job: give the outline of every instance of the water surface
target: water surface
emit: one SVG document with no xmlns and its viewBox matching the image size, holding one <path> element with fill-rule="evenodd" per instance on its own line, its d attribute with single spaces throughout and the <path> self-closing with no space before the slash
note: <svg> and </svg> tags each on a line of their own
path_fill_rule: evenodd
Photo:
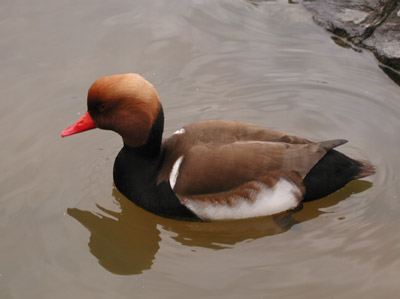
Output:
<svg viewBox="0 0 400 299">
<path fill-rule="evenodd" d="M 321 297 L 362 298 L 395 297 L 399 291 L 400 258 L 399 177 L 400 162 L 398 158 L 400 98 L 399 87 L 384 74 L 371 54 L 338 47 L 326 32 L 313 23 L 310 14 L 298 5 L 281 0 L 260 2 L 244 1 L 88 1 L 82 3 L 6 0 L 0 11 L 0 37 L 1 143 L 0 256 L 0 298 L 7 298 L 233 298 L 302 298 Z M 155 85 L 163 102 L 166 118 L 166 136 L 189 122 L 211 119 L 234 119 L 284 131 L 315 140 L 345 138 L 351 142 L 340 147 L 341 151 L 355 158 L 370 160 L 379 169 L 375 176 L 353 182 L 331 196 L 305 205 L 302 209 L 286 217 L 275 216 L 240 221 L 211 223 L 190 223 L 162 218 L 141 210 L 121 195 L 113 186 L 112 173 L 113 161 L 121 146 L 121 139 L 111 132 L 96 130 L 62 140 L 59 133 L 85 112 L 87 88 L 100 76 L 126 72 L 139 72 Z"/>
</svg>

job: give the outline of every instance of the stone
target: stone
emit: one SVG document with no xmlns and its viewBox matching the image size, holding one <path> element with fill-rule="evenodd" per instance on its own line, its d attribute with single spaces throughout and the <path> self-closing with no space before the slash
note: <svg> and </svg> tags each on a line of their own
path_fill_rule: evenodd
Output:
<svg viewBox="0 0 400 299">
<path fill-rule="evenodd" d="M 379 61 L 386 65 L 390 66 L 396 70 L 400 70 L 400 1 L 396 7 L 380 26 L 375 29 L 371 36 L 363 41 L 363 45 L 364 45 L 372 50 Z"/>
<path fill-rule="evenodd" d="M 371 50 L 380 62 L 396 70 L 400 71 L 400 2 L 397 0 L 302 0 L 304 7 L 314 14 L 314 21 L 336 35 L 345 39 L 357 46 Z"/>
</svg>

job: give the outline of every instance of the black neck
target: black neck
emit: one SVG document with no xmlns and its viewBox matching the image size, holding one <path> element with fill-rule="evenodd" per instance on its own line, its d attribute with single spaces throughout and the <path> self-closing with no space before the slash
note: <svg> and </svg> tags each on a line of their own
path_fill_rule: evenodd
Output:
<svg viewBox="0 0 400 299">
<path fill-rule="evenodd" d="M 155 157 L 160 155 L 161 153 L 162 136 L 164 128 L 164 117 L 163 108 L 160 106 L 160 110 L 156 119 L 150 131 L 146 144 L 143 145 L 137 148 L 131 148 L 135 152 L 140 155 L 148 157 Z M 125 144 L 124 146 L 130 148 L 129 146 Z"/>
</svg>

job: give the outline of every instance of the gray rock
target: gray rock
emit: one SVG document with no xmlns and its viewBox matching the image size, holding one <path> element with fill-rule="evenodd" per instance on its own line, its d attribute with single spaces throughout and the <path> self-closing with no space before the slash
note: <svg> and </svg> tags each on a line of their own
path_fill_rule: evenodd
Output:
<svg viewBox="0 0 400 299">
<path fill-rule="evenodd" d="M 398 3 L 396 7 L 380 26 L 376 28 L 371 36 L 363 41 L 363 45 L 373 50 L 377 58 L 383 63 L 392 67 L 397 70 L 400 70 L 400 3 Z"/>
<path fill-rule="evenodd" d="M 388 66 L 396 70 L 400 70 L 400 2 L 397 0 L 303 0 L 302 2 L 305 7 L 313 13 L 315 22 L 324 27 L 329 31 L 337 35 L 346 39 L 354 45 L 372 50 L 379 61 Z"/>
</svg>

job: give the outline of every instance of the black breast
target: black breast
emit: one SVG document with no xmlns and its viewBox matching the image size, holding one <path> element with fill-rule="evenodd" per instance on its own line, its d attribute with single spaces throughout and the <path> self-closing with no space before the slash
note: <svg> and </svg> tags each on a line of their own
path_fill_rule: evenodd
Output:
<svg viewBox="0 0 400 299">
<path fill-rule="evenodd" d="M 157 185 L 157 178 L 159 166 L 162 158 L 158 156 L 146 156 L 134 149 L 124 146 L 119 153 L 115 160 L 113 173 L 115 184 L 118 190 L 130 200 L 142 208 L 148 211 L 161 216 L 176 218 L 197 218 L 193 213 L 180 202 L 171 188 L 168 181 Z"/>
</svg>

